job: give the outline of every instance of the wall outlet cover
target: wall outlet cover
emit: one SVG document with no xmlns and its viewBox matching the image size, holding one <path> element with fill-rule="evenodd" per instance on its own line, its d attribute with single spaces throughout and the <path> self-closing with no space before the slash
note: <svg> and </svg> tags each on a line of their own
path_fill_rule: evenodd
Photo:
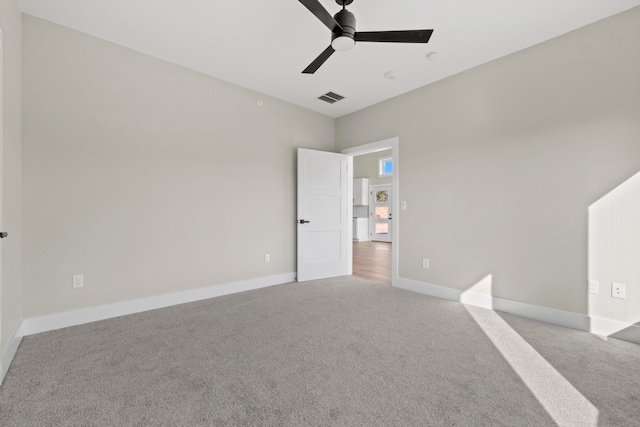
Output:
<svg viewBox="0 0 640 427">
<path fill-rule="evenodd" d="M 625 299 L 626 297 L 626 286 L 623 284 L 616 283 L 612 283 L 611 288 L 611 296 L 614 298 Z"/>
<path fill-rule="evenodd" d="M 72 284 L 73 282 L 73 288 L 79 288 L 83 287 L 83 275 L 75 275 L 74 274 Z"/>
</svg>

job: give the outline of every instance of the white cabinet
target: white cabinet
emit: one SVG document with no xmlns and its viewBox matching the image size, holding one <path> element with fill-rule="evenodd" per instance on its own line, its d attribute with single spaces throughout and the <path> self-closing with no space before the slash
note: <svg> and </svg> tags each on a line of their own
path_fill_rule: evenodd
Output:
<svg viewBox="0 0 640 427">
<path fill-rule="evenodd" d="M 364 241 L 368 241 L 368 218 L 353 218 L 353 240 L 359 242 Z"/>
<path fill-rule="evenodd" d="M 353 205 L 357 205 L 364 206 L 368 205 L 368 190 L 369 188 L 368 183 L 369 179 L 365 178 L 354 179 L 353 190 Z"/>
</svg>

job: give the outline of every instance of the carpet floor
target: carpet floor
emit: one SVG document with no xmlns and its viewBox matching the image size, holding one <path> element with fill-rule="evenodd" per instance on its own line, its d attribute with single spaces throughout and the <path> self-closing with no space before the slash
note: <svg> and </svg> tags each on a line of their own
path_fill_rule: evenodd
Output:
<svg viewBox="0 0 640 427">
<path fill-rule="evenodd" d="M 0 426 L 550 426 L 559 425 L 640 426 L 640 345 L 612 339 L 604 340 L 591 334 L 410 292 L 353 277 L 343 277 L 300 284 L 291 283 L 24 337 L 0 390 Z"/>
</svg>

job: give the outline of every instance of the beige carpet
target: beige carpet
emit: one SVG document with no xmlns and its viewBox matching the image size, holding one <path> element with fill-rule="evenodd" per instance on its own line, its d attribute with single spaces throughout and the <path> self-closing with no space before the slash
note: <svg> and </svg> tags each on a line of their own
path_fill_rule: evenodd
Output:
<svg viewBox="0 0 640 427">
<path fill-rule="evenodd" d="M 590 334 L 480 309 L 469 310 L 463 305 L 351 277 L 346 277 L 301 284 L 293 283 L 25 337 L 0 390 L 0 426 L 235 426 L 546 426 L 572 424 L 560 419 L 565 408 L 575 425 L 640 426 L 640 346 L 612 339 L 605 341 Z M 534 352 L 540 364 L 526 364 L 526 352 Z M 562 380 L 576 392 L 558 388 L 554 382 Z M 530 348 L 524 351 L 511 344 L 515 339 Z M 555 372 L 547 381 L 546 369 Z M 583 403 L 594 410 L 584 412 Z"/>
</svg>

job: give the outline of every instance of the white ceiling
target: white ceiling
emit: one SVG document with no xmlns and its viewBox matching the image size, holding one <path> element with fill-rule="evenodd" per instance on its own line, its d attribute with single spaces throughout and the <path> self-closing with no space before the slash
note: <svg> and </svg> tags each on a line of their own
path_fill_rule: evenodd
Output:
<svg viewBox="0 0 640 427">
<path fill-rule="evenodd" d="M 430 43 L 424 44 L 358 43 L 352 51 L 336 52 L 314 75 L 304 75 L 300 72 L 330 44 L 330 31 L 297 0 L 20 0 L 23 12 L 63 25 L 170 62 L 204 73 L 310 109 L 332 117 L 339 117 L 562 34 L 639 5 L 640 0 L 356 0 L 347 8 L 356 15 L 358 31 L 371 31 L 434 28 Z M 346 99 L 332 105 L 316 99 L 330 90 L 343 95 Z M 341 10 L 334 0 L 319 0 L 332 15 Z M 383 76 L 389 70 L 396 70 L 397 78 L 391 81 Z M 431 52 L 439 52 L 437 60 L 431 61 L 424 56 Z"/>
</svg>

